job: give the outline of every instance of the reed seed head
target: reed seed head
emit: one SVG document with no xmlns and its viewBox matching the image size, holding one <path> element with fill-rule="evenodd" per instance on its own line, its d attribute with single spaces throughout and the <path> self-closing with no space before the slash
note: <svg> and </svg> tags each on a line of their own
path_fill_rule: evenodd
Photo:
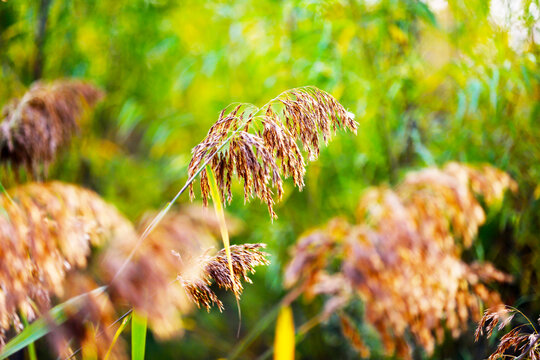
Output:
<svg viewBox="0 0 540 360">
<path fill-rule="evenodd" d="M 489 356 L 488 360 L 507 359 L 540 359 L 540 349 L 538 345 L 540 341 L 540 336 L 534 328 L 530 328 L 522 324 L 514 327 L 498 341 L 496 350 Z M 515 308 L 502 305 L 487 309 L 479 322 L 475 334 L 475 341 L 479 340 L 482 335 L 489 339 L 493 334 L 494 330 L 501 331 L 506 327 L 518 316 L 525 316 Z M 528 318 L 525 318 L 526 324 L 531 322 Z"/>
<path fill-rule="evenodd" d="M 241 280 L 249 282 L 248 274 L 255 271 L 254 266 L 269 264 L 265 253 L 261 251 L 265 244 L 248 244 L 231 246 L 234 275 L 234 288 L 232 285 L 224 249 L 213 254 L 219 232 L 218 221 L 214 213 L 192 206 L 179 211 L 172 211 L 166 214 L 156 227 L 140 245 L 129 263 L 119 275 L 118 272 L 137 242 L 135 238 L 127 238 L 111 244 L 105 249 L 101 262 L 104 272 L 100 277 L 108 282 L 117 274 L 109 289 L 114 304 L 128 304 L 147 314 L 150 326 L 156 335 L 162 338 L 168 338 L 182 331 L 181 315 L 192 310 L 193 303 L 208 310 L 214 305 L 223 310 L 223 304 L 210 287 L 214 283 L 228 290 L 234 291 L 238 297 L 242 290 Z M 142 234 L 156 214 L 151 214 L 143 218 L 139 225 L 139 232 Z M 240 227 L 235 219 L 227 216 L 227 222 L 231 230 Z"/>
<path fill-rule="evenodd" d="M 432 168 L 408 174 L 403 182 L 393 190 L 383 186 L 367 190 L 359 201 L 356 224 L 349 224 L 341 219 L 335 219 L 324 228 L 313 231 L 299 240 L 293 251 L 293 257 L 285 272 L 285 283 L 289 286 L 302 282 L 307 298 L 324 293 L 329 299 L 324 310 L 325 317 L 338 310 L 357 297 L 365 304 L 365 320 L 377 330 L 388 355 L 396 354 L 401 358 L 411 358 L 412 348 L 408 341 L 409 335 L 431 355 L 435 345 L 443 340 L 445 326 L 455 337 L 465 328 L 470 318 L 474 319 L 479 310 L 479 299 L 489 306 L 500 303 L 499 294 L 486 288 L 486 284 L 495 281 L 510 281 L 511 277 L 495 269 L 491 264 L 479 263 L 468 264 L 461 259 L 462 249 L 471 245 L 480 225 L 484 222 L 485 214 L 475 196 L 482 196 L 488 205 L 503 196 L 505 190 L 515 188 L 515 183 L 507 174 L 487 166 L 476 168 L 451 162 L 442 169 Z M 350 327 L 342 323 L 345 334 L 362 350 Z M 341 268 L 335 272 L 335 259 L 341 259 Z"/>
<path fill-rule="evenodd" d="M 22 328 L 17 311 L 22 312 L 30 321 L 49 308 L 51 294 L 61 298 L 65 295 L 65 279 L 68 272 L 87 267 L 87 259 L 90 254 L 91 246 L 97 246 L 123 238 L 136 236 L 133 227 L 114 207 L 106 203 L 93 192 L 76 186 L 58 182 L 49 183 L 31 183 L 13 188 L 0 197 L 2 212 L 0 216 L 0 328 L 6 330 L 13 326 L 17 331 Z"/>
<path fill-rule="evenodd" d="M 286 91 L 260 108 L 247 104 L 237 105 L 230 113 L 224 109 L 201 143 L 194 148 L 188 172 L 190 177 L 194 176 L 200 167 L 208 162 L 215 175 L 223 200 L 232 201 L 231 183 L 234 175 L 241 179 L 244 185 L 244 197 L 246 201 L 256 196 L 267 205 L 271 217 L 277 217 L 273 209 L 276 196 L 279 201 L 283 194 L 283 178 L 292 177 L 295 185 L 301 190 L 304 185 L 303 178 L 306 164 L 298 143 L 301 143 L 310 160 L 316 159 L 319 154 L 321 135 L 325 144 L 339 128 L 356 132 L 357 126 L 353 114 L 348 112 L 329 94 L 314 87 L 304 87 Z M 210 192 L 206 169 L 202 169 L 200 183 L 203 201 L 206 205 Z M 193 185 L 190 185 L 190 197 L 194 198 Z"/>
<path fill-rule="evenodd" d="M 35 82 L 22 98 L 11 100 L 2 110 L 0 129 L 0 161 L 9 162 L 15 167 L 24 167 L 35 177 L 38 173 L 39 167 L 42 163 L 45 168 L 54 160 L 59 150 L 69 144 L 71 137 L 79 128 L 78 121 L 86 107 L 92 106 L 103 97 L 103 93 L 94 86 L 84 82 L 75 80 L 61 80 L 47 84 L 40 82 Z"/>
<path fill-rule="evenodd" d="M 234 245 L 230 246 L 233 271 L 234 276 L 231 280 L 225 249 L 221 249 L 215 256 L 204 256 L 200 258 L 202 272 L 198 277 L 190 279 L 179 275 L 183 285 L 191 299 L 196 303 L 198 307 L 204 307 L 209 311 L 212 305 L 217 305 L 221 311 L 223 308 L 223 304 L 209 287 L 213 282 L 219 287 L 234 292 L 235 296 L 239 298 L 243 290 L 242 280 L 248 283 L 252 283 L 248 275 L 254 273 L 257 266 L 270 264 L 266 257 L 269 255 L 262 251 L 266 245 L 260 244 L 250 244 Z"/>
</svg>

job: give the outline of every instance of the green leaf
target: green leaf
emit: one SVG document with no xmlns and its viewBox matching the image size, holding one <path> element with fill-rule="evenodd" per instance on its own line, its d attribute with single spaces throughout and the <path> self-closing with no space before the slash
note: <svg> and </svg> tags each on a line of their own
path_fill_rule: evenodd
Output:
<svg viewBox="0 0 540 360">
<path fill-rule="evenodd" d="M 132 316 L 132 360 L 144 360 L 147 326 L 147 316 L 139 313 L 134 310 Z"/>
<path fill-rule="evenodd" d="M 131 314 L 124 318 L 121 324 L 117 330 L 114 336 L 105 356 L 103 360 L 108 360 L 114 346 L 117 341 L 118 338 L 125 328 L 127 324 L 131 318 Z"/>
<path fill-rule="evenodd" d="M 37 356 L 35 347 L 34 343 L 32 343 L 28 345 L 28 350 L 27 348 L 28 354 L 28 356 L 30 360 L 37 360 Z M 28 320 L 27 319 L 24 313 L 21 313 L 20 317 L 25 328 L 29 326 Z"/>
<path fill-rule="evenodd" d="M 105 285 L 88 293 L 82 294 L 52 308 L 46 317 L 43 316 L 29 325 L 20 333 L 10 341 L 6 345 L 0 355 L 0 360 L 3 360 L 33 343 L 50 332 L 52 322 L 56 325 L 61 325 L 67 318 L 65 310 L 69 308 L 75 309 L 79 306 L 82 299 L 92 293 L 99 293 L 105 290 Z"/>
</svg>

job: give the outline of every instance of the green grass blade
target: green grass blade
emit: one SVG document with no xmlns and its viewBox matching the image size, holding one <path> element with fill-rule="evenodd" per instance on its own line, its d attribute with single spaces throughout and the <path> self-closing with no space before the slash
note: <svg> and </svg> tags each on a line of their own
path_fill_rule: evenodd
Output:
<svg viewBox="0 0 540 360">
<path fill-rule="evenodd" d="M 0 355 L 0 360 L 8 357 L 30 345 L 51 331 L 51 323 L 42 317 L 26 327 L 25 327 L 23 331 L 10 341 L 6 345 Z M 66 319 L 63 304 L 60 304 L 51 310 L 49 313 L 50 318 L 58 325 L 63 323 Z"/>
<path fill-rule="evenodd" d="M 222 203 L 219 189 L 216 181 L 215 176 L 209 165 L 206 169 L 209 182 L 211 196 L 213 200 L 215 212 L 218 219 L 223 243 L 225 248 L 228 263 L 231 277 L 231 281 L 233 285 L 233 291 L 237 294 L 235 289 L 234 274 L 232 265 L 232 261 L 230 249 L 230 242 Z"/>
<path fill-rule="evenodd" d="M 29 360 L 37 360 L 37 356 L 36 352 L 35 345 L 36 344 L 32 343 L 28 345 L 28 350 L 27 348 Z M 29 324 L 26 317 L 22 312 L 20 316 L 25 329 L 26 328 L 29 326 Z M 0 185 L 1 187 L 1 183 Z"/>
<path fill-rule="evenodd" d="M 117 340 L 127 325 L 127 324 L 131 318 L 131 314 L 130 316 L 125 317 L 116 332 L 113 338 L 105 356 L 103 360 L 108 360 L 114 346 L 117 341 Z"/>
<path fill-rule="evenodd" d="M 134 310 L 132 314 L 132 352 L 132 360 L 144 360 L 145 352 L 146 337 L 147 327 L 147 319 L 146 315 L 144 315 Z"/>
<path fill-rule="evenodd" d="M 23 349 L 49 333 L 51 330 L 51 320 L 55 325 L 59 325 L 66 321 L 67 317 L 65 311 L 65 309 L 72 307 L 76 308 L 80 300 L 91 293 L 98 293 L 104 291 L 106 287 L 102 287 L 98 288 L 89 293 L 82 294 L 52 308 L 48 314 L 49 321 L 43 316 L 29 325 L 20 333 L 6 344 L 3 350 L 0 354 L 0 360 L 6 359 L 6 358 Z"/>
</svg>

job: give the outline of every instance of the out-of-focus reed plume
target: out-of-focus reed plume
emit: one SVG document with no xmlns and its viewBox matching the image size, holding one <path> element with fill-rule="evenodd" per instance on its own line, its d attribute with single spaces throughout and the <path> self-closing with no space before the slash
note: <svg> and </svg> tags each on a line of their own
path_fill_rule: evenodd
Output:
<svg viewBox="0 0 540 360">
<path fill-rule="evenodd" d="M 78 121 L 85 108 L 92 106 L 103 97 L 103 93 L 91 84 L 75 80 L 61 80 L 46 84 L 41 82 L 34 83 L 30 89 L 19 99 L 12 99 L 2 110 L 0 129 L 0 160 L 11 163 L 15 168 L 23 166 L 35 177 L 39 174 L 39 167 L 43 164 L 45 172 L 50 163 L 54 160 L 59 150 L 66 146 L 75 132 L 79 129 Z"/>
<path fill-rule="evenodd" d="M 0 332 L 4 332 L 12 326 L 19 331 L 22 327 L 18 311 L 31 320 L 50 306 L 50 295 L 64 298 L 66 272 L 86 267 L 92 245 L 100 245 L 107 241 L 113 242 L 117 240 L 136 236 L 132 225 L 112 206 L 104 202 L 97 194 L 79 187 L 59 182 L 44 183 L 32 183 L 16 187 L 0 197 L 3 212 L 0 216 L 0 238 L 2 243 L 0 247 Z"/>
<path fill-rule="evenodd" d="M 482 197 L 487 205 L 501 199 L 507 189 L 515 190 L 516 184 L 507 174 L 489 166 L 474 167 L 451 162 L 442 169 L 432 168 L 408 174 L 403 182 L 394 190 L 383 186 L 367 190 L 361 198 L 357 213 L 356 225 L 341 219 L 332 220 L 326 227 L 313 231 L 300 239 L 292 252 L 293 257 L 285 272 L 285 283 L 290 286 L 300 282 L 307 297 L 324 294 L 328 296 L 323 315 L 328 316 L 341 309 L 356 297 L 365 303 L 365 320 L 378 331 L 387 355 L 397 354 L 401 358 L 410 358 L 412 346 L 407 340 L 407 334 L 411 334 L 415 342 L 424 348 L 428 354 L 432 354 L 436 343 L 443 341 L 445 327 L 456 337 L 465 329 L 468 321 L 479 316 L 479 299 L 491 306 L 500 303 L 499 295 L 484 285 L 490 281 L 509 281 L 510 277 L 498 271 L 490 264 L 468 264 L 461 260 L 462 249 L 470 246 L 485 218 L 485 213 L 474 195 Z M 341 321 L 348 339 L 359 339 L 352 334 L 353 327 Z M 334 272 L 336 259 L 340 260 L 339 272 Z M 359 341 L 354 341 L 357 348 L 365 353 Z"/>
<path fill-rule="evenodd" d="M 248 274 L 254 272 L 255 266 L 268 264 L 263 244 L 246 244 L 231 246 L 234 274 L 234 287 L 228 274 L 227 262 L 223 250 L 213 251 L 219 226 L 214 214 L 193 206 L 181 211 L 170 211 L 145 240 L 124 267 L 131 251 L 138 243 L 139 237 L 133 225 L 112 206 L 103 201 L 97 194 L 79 187 L 59 182 L 31 183 L 16 187 L 0 197 L 3 210 L 0 219 L 0 342 L 5 340 L 6 331 L 13 327 L 17 332 L 23 328 L 20 314 L 31 321 L 52 307 L 51 298 L 66 301 L 82 294 L 76 305 L 65 308 L 68 320 L 53 331 L 52 338 L 58 352 L 65 355 L 90 341 L 101 358 L 108 349 L 112 336 L 114 317 L 132 307 L 147 315 L 152 328 L 158 336 L 165 337 L 173 335 L 181 329 L 181 315 L 191 310 L 194 303 L 207 309 L 216 304 L 221 311 L 223 305 L 211 288 L 212 283 L 238 294 L 243 290 L 241 280 L 250 282 Z M 241 227 L 237 220 L 229 218 L 228 222 L 232 231 Z M 139 225 L 142 233 L 150 218 L 144 218 Z M 90 258 L 93 246 L 98 247 L 98 256 Z M 94 292 L 101 285 L 107 285 L 107 291 Z"/>
<path fill-rule="evenodd" d="M 293 178 L 295 186 L 302 190 L 304 185 L 305 161 L 297 142 L 301 142 L 311 161 L 319 155 L 319 139 L 322 135 L 325 144 L 338 129 L 344 129 L 356 132 L 357 127 L 353 114 L 348 112 L 330 94 L 314 87 L 304 87 L 287 90 L 260 108 L 250 104 L 239 104 L 232 111 L 222 110 L 218 120 L 211 128 L 203 141 L 193 149 L 193 156 L 189 166 L 189 176 L 194 176 L 201 165 L 208 161 L 216 177 L 222 198 L 230 203 L 232 199 L 231 184 L 234 173 L 243 180 L 245 201 L 255 196 L 267 204 L 271 217 L 276 217 L 273 207 L 275 190 L 279 201 L 283 193 L 283 185 L 282 176 Z M 203 200 L 206 205 L 210 190 L 206 170 L 202 170 L 200 182 Z M 194 197 L 193 185 L 190 185 L 190 197 Z"/>
<path fill-rule="evenodd" d="M 508 333 L 501 337 L 494 353 L 489 356 L 488 360 L 507 359 L 526 359 L 535 360 L 540 359 L 540 335 L 533 324 L 532 321 L 517 309 L 509 306 L 500 305 L 489 309 L 485 311 L 484 315 L 479 322 L 475 334 L 475 341 L 479 340 L 481 336 L 492 337 L 494 330 L 501 331 L 511 324 L 514 319 L 520 316 L 524 318 L 525 323 L 513 327 Z"/>
</svg>

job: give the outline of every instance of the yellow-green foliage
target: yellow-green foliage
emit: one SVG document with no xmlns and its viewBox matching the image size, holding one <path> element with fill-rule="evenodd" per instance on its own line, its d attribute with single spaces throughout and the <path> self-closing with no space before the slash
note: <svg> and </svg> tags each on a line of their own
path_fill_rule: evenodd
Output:
<svg viewBox="0 0 540 360">
<path fill-rule="evenodd" d="M 283 264 L 290 259 L 286 249 L 307 229 L 321 225 L 337 214 L 352 217 L 360 194 L 368 185 L 397 184 L 410 169 L 443 164 L 449 161 L 487 163 L 509 173 L 519 184 L 512 206 L 504 200 L 479 230 L 479 237 L 466 255 L 467 259 L 489 261 L 503 271 L 516 276 L 520 282 L 499 288 L 504 301 L 530 300 L 524 309 L 528 315 L 540 313 L 536 292 L 540 267 L 540 145 L 540 136 L 539 1 L 465 0 L 293 0 L 183 1 L 163 0 L 67 1 L 51 0 L 44 36 L 42 78 L 49 80 L 76 76 L 94 83 L 108 94 L 68 149 L 49 170 L 49 178 L 82 184 L 95 190 L 133 221 L 150 208 L 158 208 L 171 199 L 187 177 L 191 148 L 199 144 L 224 107 L 237 100 L 261 105 L 283 90 L 309 85 L 325 90 L 356 116 L 359 136 L 339 135 L 307 169 L 304 192 L 286 191 L 294 183 L 285 180 L 283 201 L 274 207 L 280 218 L 271 225 L 265 208 L 254 202 L 245 206 L 241 200 L 242 184 L 233 184 L 234 200 L 227 210 L 244 220 L 247 225 L 241 239 L 232 237 L 231 242 L 268 242 L 273 265 L 254 276 L 254 285 L 242 298 L 242 339 L 261 322 L 261 317 L 285 294 L 281 284 Z M 0 106 L 23 94 L 34 80 L 37 53 L 36 38 L 41 1 L 0 1 Z M 181 354 L 182 358 L 225 357 L 237 343 L 235 318 L 220 322 L 215 314 L 198 314 L 195 322 L 185 321 L 192 335 L 181 341 L 159 346 L 149 340 L 145 348 L 157 358 Z M 325 325 L 312 329 L 296 349 L 299 358 L 346 358 L 355 354 L 337 334 L 340 320 L 332 318 Z M 473 357 L 489 354 L 473 348 L 468 335 L 434 350 L 434 358 Z M 254 359 L 273 343 L 272 326 L 268 327 L 241 356 Z M 305 321 L 319 312 L 316 304 L 297 304 L 294 309 L 295 319 Z M 5 188 L 17 182 L 14 172 L 4 169 L 1 179 Z M 510 3 L 522 3 L 511 11 L 498 11 Z M 373 336 L 363 340 L 371 345 L 378 341 Z"/>
</svg>

